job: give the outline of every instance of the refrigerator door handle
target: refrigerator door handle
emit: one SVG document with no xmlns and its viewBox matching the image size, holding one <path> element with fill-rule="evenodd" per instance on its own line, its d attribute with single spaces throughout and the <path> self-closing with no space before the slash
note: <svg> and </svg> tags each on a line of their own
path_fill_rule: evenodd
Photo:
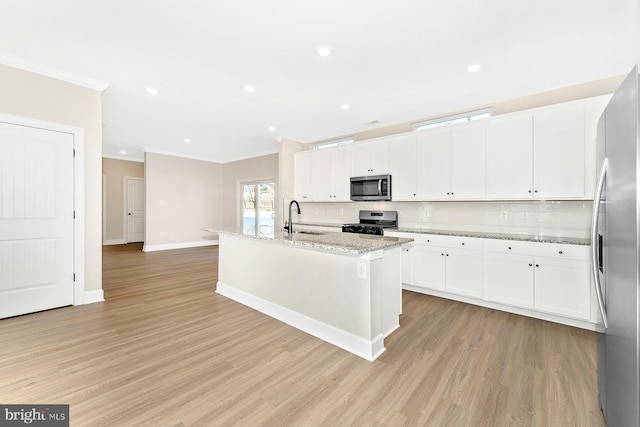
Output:
<svg viewBox="0 0 640 427">
<path fill-rule="evenodd" d="M 607 172 L 608 159 L 604 158 L 601 168 L 593 201 L 593 206 L 591 230 L 591 260 L 594 283 L 598 304 L 605 328 L 608 328 L 608 321 L 599 272 L 598 259 L 598 219 L 601 199 Z"/>
</svg>

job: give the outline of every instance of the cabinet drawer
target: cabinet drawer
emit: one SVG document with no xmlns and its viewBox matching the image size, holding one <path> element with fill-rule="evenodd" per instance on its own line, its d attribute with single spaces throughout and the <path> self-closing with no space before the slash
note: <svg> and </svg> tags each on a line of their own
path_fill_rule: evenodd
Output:
<svg viewBox="0 0 640 427">
<path fill-rule="evenodd" d="M 436 246 L 448 248 L 454 248 L 478 250 L 483 250 L 484 246 L 484 240 L 480 238 L 474 238 L 455 236 L 424 234 L 414 234 L 415 244 L 421 244 L 429 246 Z"/>
<path fill-rule="evenodd" d="M 517 254 L 521 255 L 540 256 L 563 259 L 569 259 L 587 261 L 590 259 L 590 247 L 582 245 L 558 244 L 521 241 L 491 239 L 487 241 L 487 250 L 491 252 Z"/>
</svg>

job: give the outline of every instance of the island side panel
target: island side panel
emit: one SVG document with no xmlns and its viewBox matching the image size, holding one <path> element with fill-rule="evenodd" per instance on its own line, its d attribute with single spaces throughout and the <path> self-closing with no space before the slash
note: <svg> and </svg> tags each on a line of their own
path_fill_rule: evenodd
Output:
<svg viewBox="0 0 640 427">
<path fill-rule="evenodd" d="M 367 350 L 351 349 L 320 335 L 320 337 L 370 360 L 374 359 L 384 350 L 382 325 L 380 308 L 382 301 L 380 286 L 383 280 L 379 273 L 384 259 L 369 260 L 365 258 L 336 252 L 319 251 L 262 240 L 226 234 L 220 234 L 220 250 L 218 291 L 223 294 L 271 315 L 266 309 L 261 309 L 260 302 L 265 301 L 327 325 L 331 328 L 351 334 L 366 343 Z M 280 318 L 293 326 L 312 333 L 308 328 Z M 246 303 L 248 295 L 252 296 L 251 303 Z M 400 290 L 400 279 L 396 283 Z M 306 324 L 305 319 L 297 319 Z"/>
</svg>

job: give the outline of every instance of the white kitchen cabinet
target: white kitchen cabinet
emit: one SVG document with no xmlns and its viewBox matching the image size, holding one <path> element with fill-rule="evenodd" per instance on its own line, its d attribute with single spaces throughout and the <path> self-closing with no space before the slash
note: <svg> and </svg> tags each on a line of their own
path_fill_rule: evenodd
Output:
<svg viewBox="0 0 640 427">
<path fill-rule="evenodd" d="M 418 174 L 419 180 L 418 191 L 420 200 L 463 200 L 482 199 L 486 197 L 486 132 L 484 123 L 469 125 L 463 125 L 450 129 L 431 131 L 425 131 L 420 134 L 418 146 L 419 169 Z"/>
<path fill-rule="evenodd" d="M 585 192 L 585 113 L 584 104 L 573 102 L 534 112 L 533 117 L 533 146 L 534 184 L 533 189 L 535 198 L 549 199 L 580 198 L 586 197 Z"/>
<path fill-rule="evenodd" d="M 392 197 L 394 201 L 413 201 L 418 200 L 418 135 L 413 134 L 394 138 L 390 140 L 391 164 L 390 172 L 392 176 Z"/>
<path fill-rule="evenodd" d="M 486 198 L 486 123 L 482 122 L 455 127 L 451 129 L 451 198 L 469 200 Z"/>
<path fill-rule="evenodd" d="M 305 202 L 346 201 L 350 200 L 351 152 L 351 147 L 341 147 L 337 148 L 306 151 L 295 153 L 294 163 L 295 171 L 295 192 L 297 200 Z"/>
<path fill-rule="evenodd" d="M 589 99 L 585 105 L 585 162 L 586 166 L 585 183 L 585 193 L 587 198 L 592 198 L 595 191 L 598 169 L 601 165 L 596 165 L 596 148 L 597 124 L 612 95 L 604 95 Z"/>
<path fill-rule="evenodd" d="M 339 148 L 317 150 L 312 156 L 316 158 L 317 190 L 317 201 L 350 201 L 351 156 L 351 147 L 341 147 Z"/>
<path fill-rule="evenodd" d="M 446 252 L 446 281 L 445 290 L 448 292 L 483 299 L 484 287 L 484 277 L 483 273 L 484 265 L 484 259 L 483 252 L 478 250 L 458 249 L 453 249 L 449 248 Z"/>
<path fill-rule="evenodd" d="M 588 246 L 565 245 L 527 242 L 516 242 L 495 240 L 488 243 L 486 258 L 487 272 L 485 296 L 487 300 L 573 318 L 587 321 L 591 321 L 591 292 L 589 250 Z"/>
<path fill-rule="evenodd" d="M 528 114 L 512 116 L 497 117 L 489 121 L 487 125 L 487 198 L 492 199 L 527 199 L 533 197 L 533 116 Z"/>
<path fill-rule="evenodd" d="M 445 253 L 445 248 L 423 245 L 419 244 L 415 244 L 413 250 L 412 264 L 413 270 L 413 285 L 424 288 L 445 291 L 446 268 Z"/>
<path fill-rule="evenodd" d="M 580 319 L 589 320 L 591 315 L 590 263 L 583 261 L 538 257 L 536 261 L 535 277 L 535 308 L 538 310 Z"/>
<path fill-rule="evenodd" d="M 449 129 L 423 131 L 419 134 L 418 147 L 419 168 L 418 173 L 419 182 L 418 187 L 420 200 L 445 200 L 450 198 L 450 172 L 451 152 L 450 148 L 451 134 Z"/>
<path fill-rule="evenodd" d="M 312 151 L 295 152 L 294 159 L 295 194 L 297 200 L 303 202 L 316 201 L 318 197 L 318 179 L 317 181 L 318 163 L 317 158 Z"/>
<path fill-rule="evenodd" d="M 390 145 L 388 139 L 364 143 L 358 143 L 353 145 L 353 157 L 352 168 L 353 176 L 363 176 L 389 174 L 390 168 Z"/>
<path fill-rule="evenodd" d="M 516 255 L 497 253 L 488 253 L 486 257 L 486 263 L 487 273 L 485 297 L 488 301 L 496 302 L 518 307 L 530 308 L 534 308 L 534 292 L 533 257 L 522 255 Z"/>
<path fill-rule="evenodd" d="M 482 239 L 475 239 L 444 236 L 434 236 L 424 235 L 416 239 L 412 261 L 414 266 L 413 273 L 413 285 L 425 288 L 478 298 L 482 298 L 484 285 Z"/>
</svg>

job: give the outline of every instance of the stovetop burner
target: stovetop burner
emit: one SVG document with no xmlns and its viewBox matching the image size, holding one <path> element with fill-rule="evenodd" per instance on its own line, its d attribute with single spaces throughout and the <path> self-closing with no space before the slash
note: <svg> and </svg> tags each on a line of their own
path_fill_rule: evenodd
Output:
<svg viewBox="0 0 640 427">
<path fill-rule="evenodd" d="M 349 224 L 344 224 L 341 231 L 346 232 L 376 235 L 384 235 L 384 228 L 393 228 L 397 227 L 397 211 L 377 211 L 361 210 L 359 213 L 359 223 Z"/>
</svg>

